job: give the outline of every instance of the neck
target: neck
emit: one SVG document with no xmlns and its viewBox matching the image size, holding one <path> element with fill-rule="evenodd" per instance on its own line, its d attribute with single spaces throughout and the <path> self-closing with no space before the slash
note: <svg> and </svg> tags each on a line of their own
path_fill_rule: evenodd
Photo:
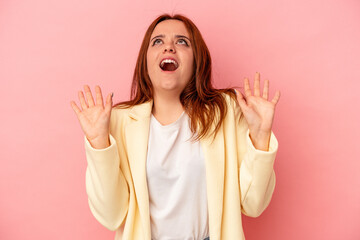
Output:
<svg viewBox="0 0 360 240">
<path fill-rule="evenodd" d="M 179 95 L 172 95 L 158 94 L 154 94 L 154 99 L 152 113 L 154 116 L 161 124 L 166 125 L 176 121 L 182 113 L 184 110 L 182 105 L 180 101 Z"/>
</svg>

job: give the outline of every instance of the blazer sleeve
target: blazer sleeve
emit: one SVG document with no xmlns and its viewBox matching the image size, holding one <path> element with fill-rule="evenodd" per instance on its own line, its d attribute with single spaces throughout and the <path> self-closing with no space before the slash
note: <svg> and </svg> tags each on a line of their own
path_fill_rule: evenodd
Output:
<svg viewBox="0 0 360 240">
<path fill-rule="evenodd" d="M 241 195 L 241 210 L 244 215 L 251 217 L 258 217 L 266 209 L 270 202 L 275 188 L 276 178 L 274 168 L 273 168 L 276 155 L 278 148 L 278 143 L 273 131 L 271 134 L 268 151 L 257 150 L 254 146 L 250 138 L 248 125 L 245 118 L 242 113 L 240 107 L 237 102 L 234 103 L 236 128 L 238 151 L 238 156 L 239 176 Z"/>
<path fill-rule="evenodd" d="M 86 190 L 88 197 L 88 201 L 89 207 L 93 215 L 103 226 L 112 231 L 114 231 L 121 225 L 127 214 L 129 202 L 129 189 L 125 178 L 120 167 L 120 160 L 118 152 L 118 147 L 115 139 L 111 134 L 109 136 L 111 145 L 104 149 L 94 149 L 85 136 L 85 150 L 87 162 L 88 163 L 86 171 Z"/>
</svg>

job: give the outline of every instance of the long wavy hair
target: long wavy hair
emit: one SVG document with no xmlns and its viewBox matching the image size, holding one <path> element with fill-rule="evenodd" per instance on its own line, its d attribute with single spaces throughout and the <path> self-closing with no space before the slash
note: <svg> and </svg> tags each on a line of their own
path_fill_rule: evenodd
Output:
<svg viewBox="0 0 360 240">
<path fill-rule="evenodd" d="M 153 99 L 154 93 L 153 87 L 148 73 L 147 64 L 147 52 L 149 45 L 151 35 L 157 24 L 168 19 L 175 19 L 183 22 L 189 34 L 193 49 L 194 59 L 194 71 L 190 80 L 180 95 L 180 101 L 191 120 L 190 128 L 193 134 L 193 140 L 199 140 L 209 134 L 214 134 L 214 138 L 220 128 L 227 111 L 227 107 L 223 93 L 227 93 L 236 101 L 236 94 L 234 90 L 230 88 L 222 89 L 215 89 L 212 84 L 212 66 L 210 53 L 199 30 L 192 21 L 183 15 L 177 14 L 172 16 L 168 14 L 163 14 L 155 19 L 148 28 L 143 39 L 134 71 L 131 89 L 130 100 L 117 103 L 112 107 L 124 108 L 128 108 L 136 105 L 141 104 Z M 210 132 L 211 124 L 215 124 L 214 132 Z M 219 118 L 215 119 L 216 115 Z"/>
</svg>

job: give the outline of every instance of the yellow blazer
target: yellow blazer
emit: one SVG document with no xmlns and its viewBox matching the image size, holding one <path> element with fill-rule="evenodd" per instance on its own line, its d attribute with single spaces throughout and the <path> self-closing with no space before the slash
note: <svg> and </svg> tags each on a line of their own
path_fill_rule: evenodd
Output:
<svg viewBox="0 0 360 240">
<path fill-rule="evenodd" d="M 88 164 L 86 171 L 86 190 L 90 209 L 95 218 L 104 226 L 111 231 L 116 231 L 115 240 L 151 240 L 151 234 L 148 191 L 146 173 L 146 159 L 150 119 L 153 101 L 148 102 L 126 109 L 113 108 L 110 121 L 110 138 L 111 146 L 104 149 L 93 149 L 85 136 L 85 151 Z M 209 222 L 209 234 L 211 240 L 245 239 L 242 227 L 241 213 L 253 217 L 259 216 L 268 206 L 275 188 L 275 173 L 273 167 L 278 146 L 277 140 L 272 131 L 270 140 L 269 151 L 263 151 L 255 149 L 250 139 L 247 123 L 237 102 L 225 95 L 228 111 L 221 128 L 213 141 L 212 136 L 200 140 L 205 158 Z"/>
</svg>

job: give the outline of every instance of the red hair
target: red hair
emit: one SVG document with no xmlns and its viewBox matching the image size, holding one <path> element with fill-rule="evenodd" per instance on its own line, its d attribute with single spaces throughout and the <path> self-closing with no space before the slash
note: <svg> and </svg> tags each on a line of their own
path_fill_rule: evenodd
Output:
<svg viewBox="0 0 360 240">
<path fill-rule="evenodd" d="M 236 94 L 234 90 L 230 88 L 224 89 L 215 89 L 212 85 L 211 81 L 212 77 L 211 72 L 212 67 L 210 53 L 204 41 L 200 32 L 193 22 L 185 16 L 178 14 L 172 16 L 168 14 L 163 14 L 155 19 L 148 28 L 143 39 L 137 60 L 133 77 L 130 100 L 115 104 L 114 107 L 126 108 L 141 104 L 153 99 L 153 89 L 147 68 L 147 52 L 149 45 L 151 35 L 157 24 L 165 20 L 172 19 L 178 20 L 183 22 L 186 28 L 189 33 L 192 44 L 194 57 L 194 71 L 190 80 L 180 95 L 180 101 L 191 120 L 190 127 L 194 137 L 197 132 L 195 140 L 199 140 L 209 133 L 212 124 L 215 124 L 214 137 L 220 128 L 227 111 L 227 107 L 223 93 L 226 93 L 236 100 Z M 219 119 L 215 120 L 217 110 L 219 114 Z"/>
</svg>

